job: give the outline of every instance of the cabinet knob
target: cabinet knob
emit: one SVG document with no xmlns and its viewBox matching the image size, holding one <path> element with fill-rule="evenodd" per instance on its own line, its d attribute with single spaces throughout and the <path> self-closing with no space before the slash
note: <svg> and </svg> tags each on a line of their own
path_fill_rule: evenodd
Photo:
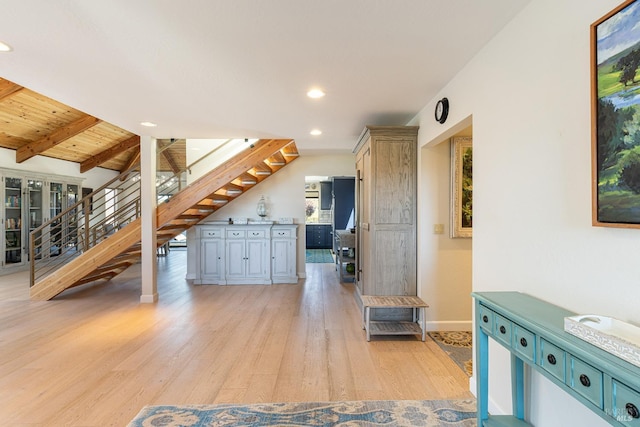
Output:
<svg viewBox="0 0 640 427">
<path fill-rule="evenodd" d="M 584 374 L 581 374 L 579 378 L 581 383 L 584 387 L 590 387 L 590 380 L 588 376 Z"/>
<path fill-rule="evenodd" d="M 640 412 L 636 406 L 632 403 L 627 403 L 625 406 L 628 415 L 635 419 L 640 418 Z"/>
<path fill-rule="evenodd" d="M 526 339 L 524 337 L 520 339 L 520 343 L 522 347 L 527 347 L 528 343 Z"/>
<path fill-rule="evenodd" d="M 553 354 L 549 354 L 547 357 L 548 362 L 552 365 L 556 365 L 557 361 L 554 355 Z"/>
<path fill-rule="evenodd" d="M 483 315 L 482 319 L 484 323 L 488 323 L 488 317 L 487 315 Z"/>
<path fill-rule="evenodd" d="M 503 334 L 507 333 L 506 332 L 506 329 L 502 324 L 499 329 L 499 331 Z"/>
</svg>

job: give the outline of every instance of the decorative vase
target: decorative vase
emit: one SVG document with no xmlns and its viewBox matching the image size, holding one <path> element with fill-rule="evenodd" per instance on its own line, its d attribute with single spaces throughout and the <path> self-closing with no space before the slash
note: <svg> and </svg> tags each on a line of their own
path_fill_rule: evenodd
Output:
<svg viewBox="0 0 640 427">
<path fill-rule="evenodd" d="M 258 215 L 262 218 L 266 217 L 267 213 L 267 209 L 266 202 L 263 195 L 261 197 L 257 205 L 257 209 L 256 210 Z"/>
</svg>

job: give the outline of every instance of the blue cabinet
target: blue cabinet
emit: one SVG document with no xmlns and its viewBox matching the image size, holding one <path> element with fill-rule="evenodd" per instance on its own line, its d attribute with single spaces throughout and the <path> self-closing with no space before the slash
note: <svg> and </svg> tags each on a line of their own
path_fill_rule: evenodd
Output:
<svg viewBox="0 0 640 427">
<path fill-rule="evenodd" d="M 564 318 L 577 314 L 528 295 L 516 292 L 484 292 L 472 294 L 475 300 L 475 338 L 478 418 L 478 426 L 530 426 L 524 419 L 526 385 L 524 371 L 527 366 L 543 375 L 613 426 L 640 426 L 640 368 L 564 331 Z M 489 416 L 488 411 L 488 338 L 493 339 L 511 352 L 512 393 L 514 414 L 510 416 Z"/>
</svg>

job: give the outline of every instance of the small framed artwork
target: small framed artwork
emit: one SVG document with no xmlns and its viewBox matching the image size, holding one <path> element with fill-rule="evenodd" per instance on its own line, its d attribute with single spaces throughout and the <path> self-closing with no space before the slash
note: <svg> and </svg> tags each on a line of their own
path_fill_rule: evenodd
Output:
<svg viewBox="0 0 640 427">
<path fill-rule="evenodd" d="M 451 139 L 451 219 L 450 234 L 452 238 L 472 238 L 472 191 L 473 187 L 472 174 L 472 170 L 473 150 L 471 137 L 455 137 Z"/>
<path fill-rule="evenodd" d="M 592 222 L 593 226 L 640 228 L 640 128 L 638 124 L 640 116 L 640 25 L 640 1 L 634 0 L 625 2 L 591 25 L 591 79 L 592 147 Z"/>
</svg>

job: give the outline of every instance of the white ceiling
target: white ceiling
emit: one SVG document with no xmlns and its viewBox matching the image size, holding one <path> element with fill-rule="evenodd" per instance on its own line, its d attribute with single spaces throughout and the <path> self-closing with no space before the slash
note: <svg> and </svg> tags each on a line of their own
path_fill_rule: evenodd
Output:
<svg viewBox="0 0 640 427">
<path fill-rule="evenodd" d="M 0 40 L 14 47 L 11 53 L 0 53 L 0 76 L 137 134 L 163 138 L 294 138 L 301 153 L 318 149 L 351 151 L 364 125 L 404 125 L 530 0 L 105 0 L 0 0 Z M 313 86 L 322 87 L 328 95 L 317 101 L 304 95 Z M 320 128 L 324 134 L 316 137 L 309 135 L 311 128 Z M 141 120 L 159 124 L 154 128 L 142 128 Z"/>
</svg>

